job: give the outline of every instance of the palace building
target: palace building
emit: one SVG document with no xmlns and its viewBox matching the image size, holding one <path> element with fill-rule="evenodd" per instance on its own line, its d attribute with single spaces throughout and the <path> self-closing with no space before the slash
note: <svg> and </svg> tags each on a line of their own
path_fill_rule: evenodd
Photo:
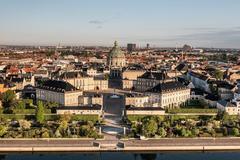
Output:
<svg viewBox="0 0 240 160">
<path fill-rule="evenodd" d="M 180 105 L 184 105 L 190 98 L 190 88 L 187 87 L 181 83 L 177 81 L 171 81 L 169 82 L 164 82 L 159 84 L 152 88 L 153 89 L 148 90 L 146 94 L 149 95 L 149 102 L 153 104 L 153 105 L 155 104 L 165 109 L 167 108 L 171 108 L 180 107 Z"/>
<path fill-rule="evenodd" d="M 37 100 L 40 100 L 49 102 L 53 102 L 58 104 L 61 106 L 79 106 L 80 102 L 79 100 L 83 93 L 81 90 L 77 90 L 74 86 L 67 82 L 58 80 L 46 80 L 48 81 L 44 81 L 36 87 L 36 94 Z"/>
</svg>

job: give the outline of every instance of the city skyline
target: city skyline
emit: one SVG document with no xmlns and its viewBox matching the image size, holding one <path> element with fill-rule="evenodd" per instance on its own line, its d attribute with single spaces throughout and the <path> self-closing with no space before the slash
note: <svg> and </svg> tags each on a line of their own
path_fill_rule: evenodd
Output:
<svg viewBox="0 0 240 160">
<path fill-rule="evenodd" d="M 55 0 L 49 1 L 45 0 L 33 2 L 29 0 L 18 1 L 16 0 L 0 1 L 0 17 L 1 21 L 0 30 L 0 44 L 5 45 L 56 45 L 60 43 L 63 45 L 102 45 L 111 46 L 114 40 L 119 41 L 120 45 L 126 45 L 126 43 L 136 43 L 141 46 L 145 46 L 148 43 L 156 47 L 180 47 L 185 44 L 189 44 L 195 47 L 237 48 L 239 48 L 240 34 L 240 22 L 237 20 L 240 14 L 238 8 L 240 2 L 236 0 L 218 0 L 206 1 L 208 0 L 196 1 L 187 0 L 179 1 L 175 0 L 169 1 L 164 0 L 160 1 L 154 0 L 149 1 L 139 0 L 129 1 L 125 0 L 119 1 L 97 1 L 93 0 L 87 1 L 80 1 L 74 0 L 70 1 L 62 0 Z"/>
</svg>

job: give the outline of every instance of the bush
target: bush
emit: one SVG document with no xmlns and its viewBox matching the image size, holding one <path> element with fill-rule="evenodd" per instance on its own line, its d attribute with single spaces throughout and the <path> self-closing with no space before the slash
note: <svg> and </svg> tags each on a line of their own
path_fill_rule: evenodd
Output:
<svg viewBox="0 0 240 160">
<path fill-rule="evenodd" d="M 50 137 L 48 131 L 46 131 L 40 136 L 43 138 L 49 138 Z"/>
<path fill-rule="evenodd" d="M 235 136 L 239 136 L 239 129 L 237 128 L 233 128 L 232 131 L 232 135 Z"/>
</svg>

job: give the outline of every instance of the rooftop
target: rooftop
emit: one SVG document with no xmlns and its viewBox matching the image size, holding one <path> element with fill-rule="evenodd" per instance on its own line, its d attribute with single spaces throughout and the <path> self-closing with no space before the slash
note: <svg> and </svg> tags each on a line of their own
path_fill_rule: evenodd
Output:
<svg viewBox="0 0 240 160">
<path fill-rule="evenodd" d="M 169 78 L 164 72 L 156 72 L 148 71 L 146 72 L 141 76 L 137 78 L 149 79 L 162 80 Z"/>
<path fill-rule="evenodd" d="M 50 90 L 56 92 L 64 92 L 77 90 L 74 86 L 67 82 L 58 80 L 45 80 L 47 81 L 43 81 L 37 88 L 48 90 Z"/>
<path fill-rule="evenodd" d="M 156 93 L 160 92 L 164 92 L 178 90 L 180 90 L 189 89 L 181 83 L 177 81 L 171 81 L 169 82 L 161 83 L 152 88 L 153 89 L 148 90 L 148 92 L 158 92 Z"/>
</svg>

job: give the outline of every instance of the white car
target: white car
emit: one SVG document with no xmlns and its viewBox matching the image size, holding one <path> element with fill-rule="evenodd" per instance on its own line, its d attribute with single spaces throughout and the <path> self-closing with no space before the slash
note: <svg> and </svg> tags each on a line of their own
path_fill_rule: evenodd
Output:
<svg viewBox="0 0 240 160">
<path fill-rule="evenodd" d="M 111 98 L 115 98 L 113 99 L 117 98 L 121 98 L 117 95 L 115 94 L 111 96 L 109 97 Z"/>
</svg>

